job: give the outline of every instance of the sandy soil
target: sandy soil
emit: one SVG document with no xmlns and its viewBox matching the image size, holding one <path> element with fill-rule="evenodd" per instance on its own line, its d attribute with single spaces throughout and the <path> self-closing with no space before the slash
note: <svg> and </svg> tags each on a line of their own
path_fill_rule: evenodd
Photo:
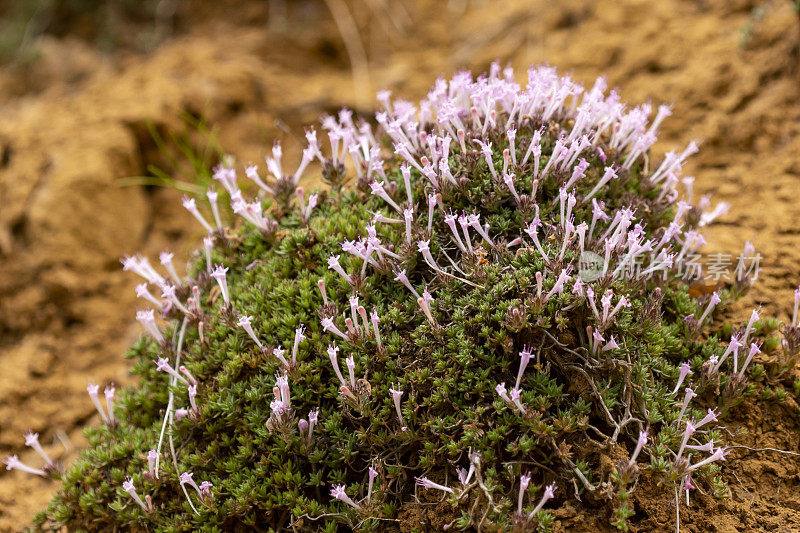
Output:
<svg viewBox="0 0 800 533">
<path fill-rule="evenodd" d="M 180 207 L 177 191 L 119 186 L 119 178 L 144 174 L 147 164 L 163 162 L 146 131 L 149 122 L 168 132 L 181 130 L 180 112 L 204 115 L 216 128 L 220 144 L 243 160 L 258 160 L 272 137 L 296 147 L 301 126 L 344 104 L 368 113 L 373 90 L 387 87 L 412 99 L 421 96 L 436 76 L 464 67 L 482 71 L 495 58 L 519 68 L 546 61 L 587 82 L 604 73 L 629 102 L 674 103 L 674 116 L 665 123 L 657 153 L 698 138 L 704 145 L 688 168 L 696 177 L 695 194 L 710 192 L 733 208 L 709 234 L 709 252 L 739 253 L 745 240 L 754 240 L 763 257 L 760 281 L 729 313 L 742 319 L 758 304 L 785 320 L 790 310 L 792 290 L 800 280 L 800 106 L 799 21 L 788 0 L 614 0 L 549 2 L 542 0 L 469 1 L 403 0 L 411 25 L 395 7 L 389 17 L 375 0 L 355 16 L 368 56 L 367 71 L 352 70 L 342 35 L 322 3 L 296 1 L 285 19 L 270 18 L 262 2 L 240 2 L 233 16 L 224 2 L 201 11 L 183 32 L 146 57 L 127 54 L 104 58 L 78 40 L 42 40 L 40 62 L 24 72 L 0 68 L 0 401 L 0 453 L 21 453 L 24 430 L 39 431 L 49 450 L 70 460 L 61 442 L 82 446 L 80 427 L 95 420 L 84 388 L 89 379 L 130 383 L 122 351 L 136 335 L 134 280 L 121 272 L 118 257 L 138 250 L 151 256 L 168 246 L 184 257 L 198 239 L 195 224 Z M 800 462 L 789 456 L 740 448 L 730 455 L 726 470 L 733 497 L 719 501 L 699 494 L 682 520 L 685 531 L 800 531 Z M 800 408 L 790 399 L 782 404 L 764 402 L 740 408 L 731 427 L 747 431 L 736 442 L 751 447 L 800 451 Z M 35 511 L 45 505 L 56 483 L 0 471 L 0 531 L 21 530 Z M 635 531 L 674 529 L 674 510 L 644 491 L 637 493 Z M 558 530 L 605 530 L 608 519 L 566 504 L 558 512 Z"/>
</svg>

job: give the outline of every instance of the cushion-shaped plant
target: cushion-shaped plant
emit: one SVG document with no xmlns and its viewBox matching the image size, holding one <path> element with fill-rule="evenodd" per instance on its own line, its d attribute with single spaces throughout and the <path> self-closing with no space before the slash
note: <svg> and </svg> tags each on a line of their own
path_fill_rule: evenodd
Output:
<svg viewBox="0 0 800 533">
<path fill-rule="evenodd" d="M 248 530 L 549 529 L 554 519 L 546 509 L 577 496 L 622 530 L 633 512 L 629 494 L 639 483 L 661 483 L 665 499 L 680 499 L 695 486 L 722 496 L 727 491 L 719 476 L 725 438 L 716 420 L 743 396 L 764 331 L 756 311 L 747 326 L 735 332 L 710 327 L 715 305 L 745 287 L 752 276 L 743 255 L 731 289 L 696 298 L 688 293 L 687 278 L 700 272 L 695 253 L 704 242 L 700 230 L 725 209 L 707 211 L 679 199 L 680 167 L 697 148 L 694 144 L 652 166 L 649 151 L 670 108 L 628 107 L 599 80 L 588 90 L 549 67 L 530 68 L 525 85 L 497 65 L 476 80 L 466 72 L 438 82 L 418 106 L 379 93 L 382 109 L 370 124 L 346 110 L 321 122 L 331 145 L 324 155 L 313 129 L 298 171 L 285 170 L 279 144 L 267 160 L 268 176 L 249 166 L 244 173 L 257 187 L 258 197 L 246 201 L 232 164 L 214 171 L 225 191 L 207 193 L 211 208 L 205 215 L 189 197 L 183 202 L 209 233 L 184 277 L 178 276 L 169 254 L 162 254 L 163 275 L 141 257 L 125 258 L 124 267 L 145 278 L 137 293 L 157 308 L 137 314 L 148 333 L 128 351 L 141 382 L 116 397 L 109 387 L 104 408 L 95 385 L 88 389 L 104 424 L 87 430 L 90 446 L 62 476 L 63 486 L 48 509 L 35 518 L 40 528 L 183 530 Z M 307 198 L 296 183 L 312 167 L 330 187 Z M 225 227 L 227 201 L 244 222 Z M 797 339 L 797 293 L 787 339 Z M 33 473 L 59 475 L 51 459 Z M 797 355 L 797 342 L 783 346 L 789 360 Z"/>
</svg>

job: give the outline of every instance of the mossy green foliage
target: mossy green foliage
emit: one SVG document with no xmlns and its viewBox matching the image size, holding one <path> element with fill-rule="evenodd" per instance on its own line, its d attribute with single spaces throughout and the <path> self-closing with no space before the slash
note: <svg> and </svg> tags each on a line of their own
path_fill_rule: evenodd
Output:
<svg viewBox="0 0 800 533">
<path fill-rule="evenodd" d="M 320 319 L 323 302 L 316 282 L 323 277 L 340 327 L 349 310 L 350 285 L 326 266 L 329 255 L 341 253 L 341 241 L 357 239 L 375 211 L 386 210 L 385 202 L 363 191 L 333 188 L 306 225 L 295 211 L 281 218 L 279 232 L 267 239 L 248 225 L 216 240 L 214 261 L 226 265 L 234 314 L 221 313 L 221 298 L 200 254 L 192 264 L 187 288 L 197 284 L 202 294 L 204 339 L 200 339 L 196 321 L 188 321 L 181 360 L 198 381 L 199 416 L 175 423 L 164 442 L 158 480 L 145 479 L 146 453 L 156 446 L 170 392 L 167 377 L 152 364 L 159 355 L 174 360 L 174 351 L 144 337 L 127 352 L 140 385 L 123 392 L 115 412 L 120 424 L 86 429 L 90 445 L 63 476 L 63 486 L 49 508 L 35 517 L 38 528 L 66 526 L 74 530 L 145 529 L 155 531 L 205 530 L 393 530 L 404 509 L 445 500 L 446 521 L 465 529 L 549 528 L 553 518 L 544 511 L 529 521 L 515 515 L 519 476 L 529 470 L 534 478 L 524 502 L 529 513 L 547 482 L 560 484 L 555 503 L 573 497 L 573 480 L 579 471 L 585 480 L 575 484 L 586 505 L 600 506 L 607 519 L 626 522 L 628 506 L 614 514 L 602 495 L 592 493 L 604 480 L 600 461 L 611 438 L 632 450 L 640 430 L 651 426 L 652 445 L 638 458 L 643 467 L 671 485 L 670 464 L 683 432 L 675 426 L 681 398 L 669 394 L 678 376 L 677 364 L 689 359 L 697 375 L 710 354 L 722 352 L 715 336 L 703 340 L 690 332 L 683 318 L 702 309 L 681 280 L 659 277 L 637 282 L 604 278 L 595 283 L 598 296 L 608 288 L 631 301 L 605 333 L 614 335 L 620 348 L 590 358 L 586 327 L 594 323 L 588 301 L 567 289 L 542 306 L 536 300 L 535 272 L 545 273 L 544 291 L 551 289 L 560 268 L 548 266 L 533 246 L 506 247 L 505 243 L 521 235 L 531 218 L 499 191 L 482 159 L 454 154 L 450 164 L 464 185 L 443 191 L 443 205 L 480 212 L 498 246 L 479 245 L 477 255 L 462 261 L 460 278 L 435 274 L 403 241 L 402 225 L 378 224 L 378 235 L 404 257 L 409 279 L 421 290 L 426 285 L 434 296 L 433 310 L 438 326 L 428 324 L 413 295 L 388 273 L 368 268 L 359 292 L 360 304 L 379 312 L 383 352 L 371 337 L 349 343 L 321 330 Z M 276 374 L 284 372 L 271 350 L 261 351 L 235 322 L 235 313 L 252 315 L 254 328 L 264 344 L 291 349 L 295 328 L 304 323 L 309 339 L 300 345 L 299 365 L 289 372 L 293 423 L 272 432 L 267 427 Z M 637 206 L 648 236 L 659 235 L 675 214 L 644 181 L 639 164 L 606 187 L 602 197 L 609 209 Z M 325 350 L 331 342 L 340 346 L 340 362 L 352 354 L 363 392 L 356 403 L 344 397 Z M 471 451 L 479 454 L 478 484 L 455 496 L 415 486 L 416 475 L 456 488 L 455 467 L 469 468 Z M 523 345 L 537 354 L 520 381 L 526 416 L 509 408 L 494 391 L 498 382 L 514 385 Z M 557 180 L 541 182 L 536 198 L 544 224 L 558 225 Z M 213 502 L 202 503 L 191 488 L 188 493 L 199 513 L 193 511 L 179 485 L 180 472 L 193 472 L 195 481 L 212 481 Z M 446 265 L 442 250 L 453 250 L 438 208 L 430 250 Z M 145 514 L 120 487 L 131 476 L 141 497 L 150 494 L 156 511 Z M 319 423 L 309 444 L 298 432 L 297 421 L 319 406 Z M 360 512 L 330 497 L 330 484 L 345 484 L 350 497 L 362 504 Z M 694 485 L 719 488 L 716 465 L 695 472 Z M 700 419 L 716 401 L 709 391 L 686 412 Z M 593 160 L 590 174 L 578 187 L 583 195 L 593 187 L 604 164 Z M 389 387 L 401 390 L 406 430 L 400 428 Z M 369 464 L 379 470 L 371 503 L 365 501 Z M 575 222 L 592 221 L 591 205 L 577 205 Z M 186 387 L 173 388 L 176 406 L 188 406 Z M 349 256 L 341 262 L 348 272 L 360 272 L 361 261 Z M 518 173 L 518 190 L 530 191 L 531 172 Z M 553 236 L 542 243 L 556 257 L 562 242 Z M 173 347 L 181 322 L 174 314 L 168 331 Z M 403 182 L 396 168 L 389 175 L 403 193 Z M 416 180 L 415 198 L 424 198 L 423 180 Z M 550 152 L 554 137 L 545 135 L 545 155 Z M 576 250 L 570 246 L 564 263 L 572 263 Z M 630 498 L 623 483 L 619 499 Z M 707 438 L 723 437 L 711 430 Z"/>
</svg>

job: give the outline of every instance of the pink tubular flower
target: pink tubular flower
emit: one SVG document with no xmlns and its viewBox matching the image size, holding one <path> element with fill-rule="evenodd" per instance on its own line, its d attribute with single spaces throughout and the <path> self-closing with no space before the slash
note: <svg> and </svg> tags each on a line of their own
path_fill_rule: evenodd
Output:
<svg viewBox="0 0 800 533">
<path fill-rule="evenodd" d="M 291 399 L 288 379 L 288 375 L 276 373 L 276 382 L 273 391 L 277 388 L 279 399 L 284 410 L 288 410 L 291 409 Z"/>
<path fill-rule="evenodd" d="M 437 198 L 436 194 L 429 194 L 428 197 L 428 208 L 429 206 L 428 215 L 428 232 L 432 232 L 432 226 L 434 209 L 437 202 Z"/>
<path fill-rule="evenodd" d="M 211 488 L 213 488 L 213 484 L 208 481 L 202 481 L 199 486 L 198 494 L 201 500 L 205 501 L 211 498 L 212 494 L 211 493 Z"/>
<path fill-rule="evenodd" d="M 702 324 L 707 317 L 713 310 L 715 306 L 721 302 L 719 295 L 719 291 L 715 291 L 712 295 L 706 308 L 704 312 L 698 321 L 698 324 Z"/>
<path fill-rule="evenodd" d="M 554 497 L 557 487 L 554 482 L 546 487 L 544 493 L 542 497 L 536 506 L 533 510 L 529 515 L 531 519 L 537 512 L 541 510 L 546 503 L 548 501 Z"/>
<path fill-rule="evenodd" d="M 460 227 L 461 227 L 465 242 L 470 253 L 474 252 L 471 239 L 468 230 L 470 226 L 469 220 L 466 215 L 461 215 L 457 219 Z"/>
<path fill-rule="evenodd" d="M 335 324 L 332 317 L 324 317 L 321 322 L 321 323 L 325 332 L 329 331 L 337 335 L 348 342 L 351 338 L 346 334 L 341 331 Z"/>
<path fill-rule="evenodd" d="M 619 346 L 615 340 L 613 335 L 611 335 L 610 339 L 601 349 L 602 352 L 605 352 L 619 349 Z"/>
<path fill-rule="evenodd" d="M 187 387 L 188 397 L 190 404 L 191 408 L 191 412 L 195 417 L 199 413 L 199 409 L 197 403 L 196 404 L 197 389 L 196 385 L 189 384 Z"/>
<path fill-rule="evenodd" d="M 725 460 L 725 456 L 728 452 L 727 448 L 721 447 L 715 450 L 713 454 L 704 460 L 697 463 L 688 467 L 687 471 L 691 472 L 706 465 L 716 461 Z"/>
<path fill-rule="evenodd" d="M 419 294 L 411 284 L 406 274 L 406 270 L 402 269 L 394 272 L 395 276 L 394 280 L 400 282 L 413 293 L 415 297 L 420 298 Z"/>
<path fill-rule="evenodd" d="M 512 127 L 506 130 L 509 143 L 509 148 L 512 164 L 513 166 L 517 167 L 516 146 L 515 142 L 516 134 L 517 130 Z"/>
<path fill-rule="evenodd" d="M 282 148 L 280 143 L 277 141 L 273 144 L 272 155 L 265 157 L 268 171 L 277 179 L 280 179 L 284 177 L 284 173 L 282 167 Z"/>
<path fill-rule="evenodd" d="M 162 292 L 162 297 L 164 298 L 182 312 L 186 315 L 191 315 L 190 311 L 180 302 L 176 295 L 176 287 L 173 285 L 164 284 L 161 286 Z"/>
<path fill-rule="evenodd" d="M 212 233 L 213 229 L 208 223 L 202 215 L 197 208 L 196 203 L 194 199 L 184 195 L 182 202 L 184 207 L 201 223 L 208 233 Z"/>
<path fill-rule="evenodd" d="M 156 324 L 153 310 L 144 310 L 142 311 L 138 311 L 136 315 L 137 320 L 143 325 L 145 329 L 159 344 L 163 344 L 166 340 L 158 328 Z"/>
<path fill-rule="evenodd" d="M 99 386 L 93 383 L 89 383 L 87 386 L 87 391 L 93 404 L 100 415 L 104 423 L 109 424 L 110 422 L 108 417 L 99 401 L 98 396 Z"/>
<path fill-rule="evenodd" d="M 406 191 L 407 195 L 408 204 L 409 206 L 413 205 L 413 193 L 410 182 L 410 166 L 406 163 L 402 163 L 400 166 L 401 173 L 403 178 Z"/>
<path fill-rule="evenodd" d="M 518 507 L 517 512 L 521 515 L 523 505 L 524 495 L 529 485 L 531 479 L 530 472 L 520 476 L 520 485 L 518 499 Z"/>
<path fill-rule="evenodd" d="M 361 322 L 363 325 L 365 335 L 369 335 L 370 329 L 370 323 L 364 306 L 359 306 L 357 309 L 358 314 L 361 319 Z"/>
<path fill-rule="evenodd" d="M 54 466 L 54 462 L 50 458 L 45 452 L 41 446 L 38 439 L 38 433 L 29 432 L 24 435 L 26 446 L 30 447 L 36 451 L 44 460 L 47 466 L 50 467 Z"/>
<path fill-rule="evenodd" d="M 307 222 L 310 218 L 311 214 L 313 210 L 317 205 L 318 201 L 318 193 L 314 193 L 309 196 L 308 203 L 305 207 L 303 211 L 302 216 L 303 220 Z"/>
<path fill-rule="evenodd" d="M 237 190 L 236 181 L 236 173 L 235 169 L 223 166 L 224 165 L 219 165 L 213 169 L 213 179 L 214 179 L 220 182 L 229 194 L 233 194 Z"/>
<path fill-rule="evenodd" d="M 368 485 L 367 502 L 371 502 L 371 498 L 372 494 L 374 480 L 378 477 L 378 472 L 371 464 L 368 469 L 368 474 L 369 480 Z"/>
<path fill-rule="evenodd" d="M 475 470 L 475 463 L 470 459 L 470 466 L 469 470 L 462 468 L 456 466 L 456 470 L 460 483 L 465 487 L 469 484 L 473 474 Z"/>
<path fill-rule="evenodd" d="M 358 322 L 357 309 L 359 305 L 358 302 L 358 296 L 354 294 L 349 297 L 349 301 L 352 319 L 354 326 L 358 326 Z"/>
<path fill-rule="evenodd" d="M 573 295 L 580 297 L 584 297 L 584 289 L 582 281 L 580 277 L 576 277 L 574 281 L 573 287 L 571 291 Z"/>
<path fill-rule="evenodd" d="M 156 466 L 158 455 L 157 451 L 154 449 L 150 449 L 147 456 L 148 466 L 148 470 L 147 472 L 152 479 L 159 477 L 157 475 Z"/>
<path fill-rule="evenodd" d="M 506 186 L 512 194 L 518 204 L 521 201 L 514 184 L 515 174 L 513 173 L 504 173 L 503 180 Z"/>
<path fill-rule="evenodd" d="M 178 381 L 184 384 L 187 383 L 186 379 L 175 370 L 169 363 L 168 358 L 159 358 L 153 361 L 157 366 L 157 370 L 160 371 L 165 372 Z"/>
<path fill-rule="evenodd" d="M 743 343 L 735 333 L 731 338 L 730 342 L 727 348 L 723 354 L 718 360 L 714 367 L 714 373 L 718 372 L 724 362 L 731 353 L 733 353 L 734 359 L 738 362 L 738 353 L 739 349 L 743 346 Z M 737 371 L 737 365 L 734 365 L 734 371 Z"/>
<path fill-rule="evenodd" d="M 140 256 L 126 256 L 120 260 L 123 265 L 123 271 L 131 271 L 144 278 L 147 282 L 156 285 L 164 284 L 165 279 L 152 267 L 147 259 Z"/>
<path fill-rule="evenodd" d="M 204 481 L 198 486 L 193 479 L 193 473 L 188 472 L 180 473 L 180 484 L 183 486 L 188 485 L 196 491 L 200 500 L 207 503 L 211 497 L 211 489 L 213 486 L 212 482 Z"/>
<path fill-rule="evenodd" d="M 180 278 L 177 273 L 174 266 L 173 261 L 174 254 L 166 251 L 162 251 L 159 257 L 160 262 L 167 270 L 170 275 L 175 283 L 180 283 Z"/>
<path fill-rule="evenodd" d="M 359 325 L 360 328 L 362 324 L 364 328 L 364 334 L 368 336 L 370 331 L 369 322 L 369 318 L 367 318 L 367 311 L 363 305 L 359 305 L 357 311 L 358 311 L 358 315 L 361 319 L 361 325 Z"/>
<path fill-rule="evenodd" d="M 178 370 L 184 375 L 188 383 L 192 385 L 197 386 L 197 381 L 194 377 L 189 371 L 186 366 L 182 365 L 181 365 Z"/>
<path fill-rule="evenodd" d="M 260 349 L 263 349 L 263 345 L 256 335 L 251 325 L 252 317 L 247 315 L 243 315 L 238 319 L 237 324 L 238 326 L 243 328 L 245 331 L 256 344 Z"/>
<path fill-rule="evenodd" d="M 794 306 L 792 322 L 791 323 L 793 327 L 798 327 L 798 322 L 800 307 L 800 286 L 799 286 L 794 292 Z"/>
<path fill-rule="evenodd" d="M 344 270 L 341 266 L 339 260 L 340 256 L 336 255 L 331 255 L 328 260 L 328 267 L 333 270 L 339 274 L 344 278 L 346 282 L 350 283 L 351 279 L 350 277 Z"/>
<path fill-rule="evenodd" d="M 218 204 L 218 193 L 214 189 L 210 189 L 205 193 L 211 206 L 214 219 L 218 229 L 222 229 L 222 224 L 219 211 Z"/>
<path fill-rule="evenodd" d="M 521 402 L 521 389 L 516 387 L 510 390 L 510 398 L 513 404 L 523 415 L 527 413 L 527 410 Z"/>
<path fill-rule="evenodd" d="M 338 378 L 343 386 L 346 386 L 347 383 L 341 372 L 341 370 L 338 361 L 338 356 L 339 348 L 334 345 L 328 345 L 327 352 L 335 373 Z"/>
<path fill-rule="evenodd" d="M 755 329 L 754 326 L 755 322 L 759 320 L 759 314 L 760 308 L 752 310 L 751 316 L 748 323 L 741 341 L 741 345 L 746 345 L 748 341 L 750 333 Z"/>
<path fill-rule="evenodd" d="M 564 284 L 571 279 L 566 269 L 563 269 L 557 278 L 556 282 L 552 288 L 545 296 L 544 300 L 548 302 L 553 295 L 562 293 L 564 288 Z"/>
<path fill-rule="evenodd" d="M 507 390 L 504 383 L 499 383 L 495 388 L 496 393 L 508 404 L 512 403 L 511 399 L 508 395 Z"/>
<path fill-rule="evenodd" d="M 693 425 L 695 430 L 700 428 L 710 422 L 717 422 L 717 413 L 710 409 L 708 409 L 707 415 L 702 419 L 698 422 Z"/>
<path fill-rule="evenodd" d="M 286 359 L 284 356 L 285 351 L 282 347 L 277 347 L 273 349 L 273 354 L 281 363 L 284 367 L 289 368 L 290 364 Z"/>
<path fill-rule="evenodd" d="M 416 477 L 416 484 L 421 486 L 427 489 L 434 489 L 454 494 L 454 492 L 451 488 L 434 482 L 430 480 L 426 477 Z"/>
<path fill-rule="evenodd" d="M 292 363 L 295 364 L 297 363 L 297 356 L 298 352 L 299 344 L 307 338 L 305 334 L 305 328 L 302 323 L 296 328 L 292 354 Z"/>
<path fill-rule="evenodd" d="M 538 205 L 537 207 L 537 213 L 533 220 L 525 230 L 525 233 L 533 240 L 537 250 L 539 251 L 540 255 L 545 261 L 545 262 L 549 262 L 549 258 L 544 250 L 538 237 L 538 229 L 542 224 L 539 218 L 538 213 Z"/>
<path fill-rule="evenodd" d="M 345 324 L 347 328 L 348 334 L 352 336 L 356 336 L 358 333 L 358 331 L 356 327 L 356 322 L 355 324 L 351 317 L 347 317 L 346 319 L 345 317 Z"/>
<path fill-rule="evenodd" d="M 687 361 L 680 365 L 680 373 L 678 381 L 674 389 L 670 394 L 672 395 L 676 394 L 687 375 L 691 375 L 692 373 L 689 362 Z"/>
<path fill-rule="evenodd" d="M 379 351 L 382 351 L 383 349 L 380 333 L 378 326 L 380 320 L 377 311 L 373 309 L 374 310 L 370 313 L 370 317 L 372 324 L 377 345 Z"/>
<path fill-rule="evenodd" d="M 371 193 L 378 196 L 385 201 L 394 209 L 399 213 L 403 211 L 400 207 L 388 194 L 384 188 L 384 183 L 382 180 L 381 182 L 373 181 L 370 185 Z"/>
<path fill-rule="evenodd" d="M 228 269 L 222 265 L 216 265 L 216 267 L 211 274 L 211 277 L 215 279 L 219 285 L 220 289 L 225 305 L 230 305 L 230 299 L 226 276 Z"/>
<path fill-rule="evenodd" d="M 688 386 L 685 390 L 685 394 L 684 398 L 682 402 L 681 410 L 677 419 L 677 424 L 680 425 L 683 416 L 687 408 L 689 403 L 693 398 L 698 395 L 690 388 Z"/>
<path fill-rule="evenodd" d="M 318 421 L 319 414 L 320 408 L 316 408 L 310 411 L 308 416 L 309 422 L 309 440 L 313 434 L 313 431 Z"/>
<path fill-rule="evenodd" d="M 756 354 L 760 354 L 761 352 L 760 346 L 756 343 L 751 343 L 750 350 L 747 357 L 744 362 L 741 369 L 740 374 L 744 375 L 746 369 Z"/>
<path fill-rule="evenodd" d="M 429 245 L 430 241 L 428 240 L 421 240 L 417 242 L 418 250 L 422 255 L 428 265 L 435 270 L 442 271 L 438 265 L 435 261 L 430 251 Z"/>
<path fill-rule="evenodd" d="M 287 374 L 280 374 L 280 371 L 275 373 L 276 381 L 273 388 L 274 400 L 270 404 L 273 414 L 281 416 L 283 413 L 291 410 L 291 401 Z"/>
<path fill-rule="evenodd" d="M 430 324 L 435 327 L 437 324 L 435 320 L 432 315 L 430 304 L 433 300 L 433 299 L 429 292 L 425 289 L 422 296 L 417 301 L 419 306 L 422 310 Z"/>
<path fill-rule="evenodd" d="M 391 387 L 389 390 L 392 396 L 398 419 L 401 425 L 401 429 L 405 431 L 407 426 L 404 420 L 401 405 L 401 399 L 403 394 L 403 390 L 397 390 Z"/>
<path fill-rule="evenodd" d="M 608 315 L 606 323 L 609 323 L 621 309 L 623 307 L 631 307 L 631 303 L 627 299 L 625 296 L 621 296 L 618 302 L 612 310 Z"/>
<path fill-rule="evenodd" d="M 274 189 L 266 184 L 261 178 L 258 173 L 258 169 L 257 165 L 248 165 L 245 169 L 245 173 L 246 177 L 255 183 L 263 190 L 269 194 L 274 196 Z"/>
<path fill-rule="evenodd" d="M 152 303 L 158 307 L 158 308 L 162 308 L 163 303 L 150 293 L 146 283 L 143 283 L 136 286 L 135 290 L 137 297 L 142 298 Z"/>
<path fill-rule="evenodd" d="M 146 503 L 139 497 L 136 491 L 135 487 L 133 483 L 132 478 L 129 478 L 125 481 L 124 481 L 122 486 L 124 491 L 140 506 L 145 513 L 149 513 L 153 511 L 152 503 L 149 496 L 146 497 Z"/>
<path fill-rule="evenodd" d="M 519 354 L 520 360 L 520 364 L 517 378 L 515 386 L 518 388 L 520 384 L 523 374 L 533 354 L 533 352 L 526 346 L 524 346 L 522 351 Z"/>
<path fill-rule="evenodd" d="M 686 445 L 686 448 L 691 450 L 704 452 L 711 453 L 714 449 L 714 441 L 713 439 L 705 444 L 701 445 Z"/>
<path fill-rule="evenodd" d="M 19 460 L 17 455 L 9 455 L 5 461 L 6 465 L 6 470 L 10 470 L 14 469 L 28 473 L 38 475 L 43 477 L 47 477 L 47 473 L 43 470 L 34 468 L 27 465 L 23 463 Z"/>
<path fill-rule="evenodd" d="M 347 367 L 351 386 L 354 390 L 356 385 L 355 380 L 355 364 L 354 357 L 351 355 L 346 358 L 345 363 Z"/>
<path fill-rule="evenodd" d="M 593 215 L 588 234 L 587 239 L 591 240 L 593 236 L 593 232 L 597 221 L 602 220 L 608 221 L 609 217 L 604 210 L 605 204 L 601 201 L 597 201 L 596 199 L 592 199 Z"/>
<path fill-rule="evenodd" d="M 116 424 L 116 420 L 113 412 L 115 389 L 113 383 L 106 386 L 104 390 L 104 394 L 106 402 L 107 415 L 109 424 Z"/>
<path fill-rule="evenodd" d="M 414 213 L 412 208 L 408 207 L 403 210 L 403 215 L 405 223 L 405 237 L 406 243 L 411 244 L 412 242 L 412 231 L 413 215 Z"/>
<path fill-rule="evenodd" d="M 180 474 L 180 485 L 188 485 L 192 487 L 196 490 L 200 490 L 199 489 L 193 479 L 193 473 L 188 472 L 184 472 Z"/>
<path fill-rule="evenodd" d="M 445 215 L 444 220 L 447 225 L 450 229 L 460 250 L 465 253 L 467 250 L 463 243 L 456 226 L 457 218 L 455 214 L 449 213 Z"/>
<path fill-rule="evenodd" d="M 640 432 L 639 437 L 637 441 L 637 445 L 628 462 L 629 467 L 633 467 L 635 464 L 638 456 L 642 449 L 646 445 L 648 438 L 648 433 L 649 429 L 646 428 L 645 430 Z"/>
<path fill-rule="evenodd" d="M 594 329 L 591 333 L 592 341 L 591 339 L 592 345 L 592 353 L 597 353 L 599 348 L 604 341 L 604 339 L 602 335 L 598 329 Z M 591 327 L 590 325 L 587 329 L 587 333 Z"/>
<path fill-rule="evenodd" d="M 474 228 L 489 245 L 493 246 L 494 244 L 487 231 L 489 227 L 487 223 L 485 227 L 480 223 L 480 216 L 477 214 L 470 214 L 467 218 L 469 225 Z"/>
<path fill-rule="evenodd" d="M 356 503 L 346 494 L 344 485 L 333 485 L 330 493 L 332 497 L 343 502 L 357 510 L 362 508 Z"/>
<path fill-rule="evenodd" d="M 589 194 L 584 198 L 583 203 L 587 202 L 603 187 L 610 181 L 618 177 L 616 171 L 611 167 L 605 167 L 605 171 L 602 177 L 598 182 Z"/>
</svg>

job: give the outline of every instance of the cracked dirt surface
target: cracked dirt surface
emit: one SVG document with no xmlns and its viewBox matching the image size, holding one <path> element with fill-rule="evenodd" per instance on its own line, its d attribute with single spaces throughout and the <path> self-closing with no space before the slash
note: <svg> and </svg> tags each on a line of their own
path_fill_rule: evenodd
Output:
<svg viewBox="0 0 800 533">
<path fill-rule="evenodd" d="M 227 3 L 200 11 L 185 31 L 146 56 L 103 57 L 78 40 L 42 40 L 39 78 L 47 80 L 34 92 L 20 92 L 6 69 L 0 70 L 0 335 L 0 452 L 30 457 L 22 448 L 24 430 L 38 431 L 52 453 L 63 455 L 59 434 L 81 446 L 80 426 L 95 422 L 85 390 L 87 381 L 130 383 L 122 351 L 136 337 L 134 279 L 121 272 L 118 257 L 139 251 L 153 257 L 167 246 L 185 258 L 199 236 L 190 216 L 181 209 L 177 190 L 119 186 L 119 178 L 141 175 L 159 156 L 146 135 L 148 122 L 166 131 L 181 129 L 180 112 L 206 116 L 222 146 L 243 161 L 259 159 L 272 138 L 283 138 L 289 152 L 296 150 L 303 125 L 344 104 L 366 114 L 373 90 L 386 87 L 411 99 L 423 94 L 435 77 L 465 66 L 482 72 L 494 58 L 521 68 L 546 61 L 588 83 L 603 73 L 628 102 L 674 103 L 674 114 L 665 124 L 655 155 L 696 138 L 703 144 L 687 170 L 696 177 L 696 194 L 710 192 L 733 205 L 709 235 L 708 252 L 739 253 L 745 240 L 753 240 L 764 257 L 759 283 L 727 313 L 741 319 L 757 304 L 786 321 L 793 289 L 800 280 L 800 87 L 798 83 L 798 21 L 789 1 L 700 0 L 552 2 L 522 0 L 445 2 L 406 0 L 404 4 L 413 23 L 403 39 L 389 20 L 369 13 L 357 17 L 369 55 L 369 81 L 353 78 L 339 32 L 325 9 L 315 1 L 301 2 L 282 25 L 271 24 L 261 2 L 237 3 L 236 16 L 225 16 Z M 725 465 L 733 496 L 722 501 L 698 494 L 682 517 L 683 531 L 800 531 L 800 468 L 795 457 L 737 449 Z M 755 448 L 771 447 L 800 452 L 800 411 L 793 399 L 781 404 L 764 402 L 734 411 L 732 425 L 749 431 L 737 442 Z M 18 530 L 44 505 L 57 483 L 0 471 L 0 530 Z M 636 495 L 634 531 L 674 529 L 674 508 L 655 503 L 654 494 L 644 491 Z M 557 510 L 558 530 L 606 530 L 607 517 L 568 504 Z"/>
</svg>

